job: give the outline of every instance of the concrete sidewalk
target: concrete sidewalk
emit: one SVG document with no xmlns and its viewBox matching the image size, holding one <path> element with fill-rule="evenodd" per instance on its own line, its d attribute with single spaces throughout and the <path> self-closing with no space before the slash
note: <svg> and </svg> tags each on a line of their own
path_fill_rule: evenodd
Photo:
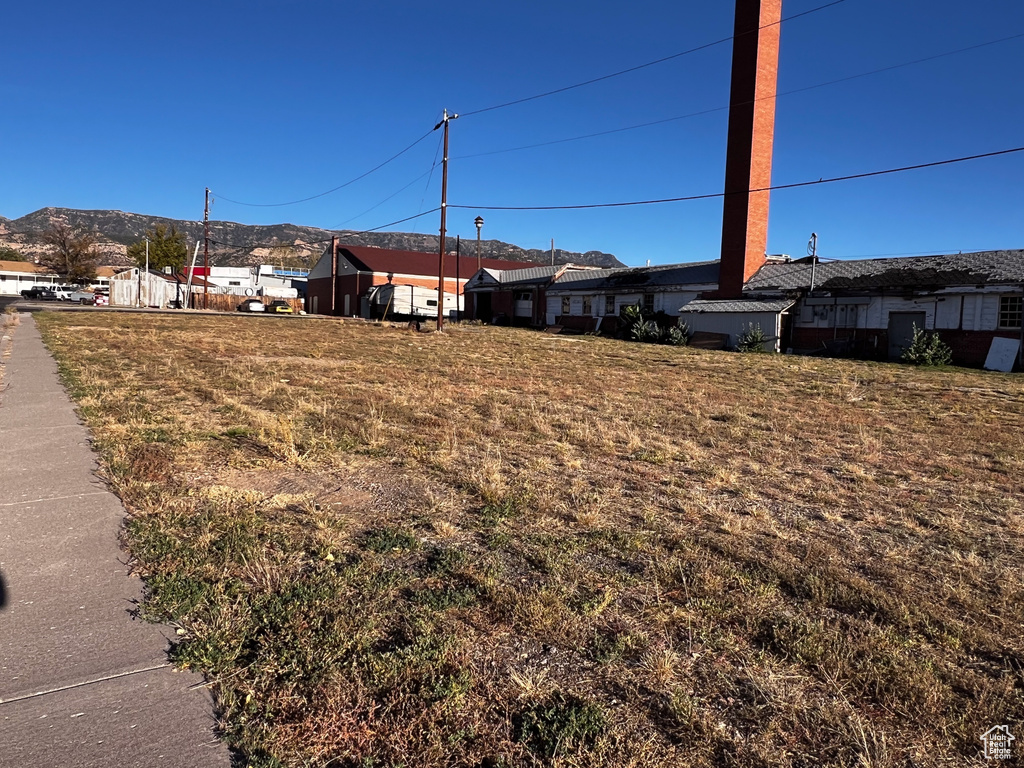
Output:
<svg viewBox="0 0 1024 768">
<path fill-rule="evenodd" d="M 212 700 L 200 677 L 175 671 L 167 664 L 169 629 L 134 620 L 130 614 L 141 593 L 141 582 L 129 576 L 117 537 L 125 513 L 119 501 L 93 474 L 97 466 L 87 435 L 58 379 L 56 363 L 43 345 L 31 315 L 21 314 L 0 387 L 0 566 L 7 605 L 0 607 L 0 767 L 20 768 L 137 766 L 214 767 L 231 765 L 227 749 L 215 739 Z"/>
</svg>

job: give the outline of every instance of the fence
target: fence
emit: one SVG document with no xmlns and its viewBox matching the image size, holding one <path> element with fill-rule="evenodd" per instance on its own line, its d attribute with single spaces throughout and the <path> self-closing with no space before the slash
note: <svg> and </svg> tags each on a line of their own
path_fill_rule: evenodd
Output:
<svg viewBox="0 0 1024 768">
<path fill-rule="evenodd" d="M 286 301 L 296 314 L 304 309 L 304 300 L 300 298 L 253 297 L 235 295 L 217 294 L 212 292 L 207 294 L 207 309 L 218 311 L 235 311 L 240 303 L 249 298 L 259 299 L 268 305 L 271 301 Z M 204 296 L 201 288 L 197 289 L 193 288 L 191 300 L 191 309 L 204 309 Z"/>
</svg>

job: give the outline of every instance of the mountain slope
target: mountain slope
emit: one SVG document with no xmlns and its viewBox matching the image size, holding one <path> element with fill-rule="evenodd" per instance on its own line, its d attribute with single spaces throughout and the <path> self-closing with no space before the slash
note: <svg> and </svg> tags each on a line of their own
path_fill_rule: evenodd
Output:
<svg viewBox="0 0 1024 768">
<path fill-rule="evenodd" d="M 210 221 L 210 258 L 212 264 L 241 266 L 265 263 L 313 264 L 335 234 L 342 244 L 427 252 L 437 251 L 438 236 L 414 233 L 334 231 L 286 223 L 271 225 L 249 225 L 223 221 Z M 30 257 L 44 251 L 40 235 L 57 221 L 62 221 L 77 230 L 92 232 L 97 238 L 105 261 L 112 264 L 128 264 L 126 250 L 128 245 L 141 239 L 147 231 L 158 225 L 173 227 L 187 236 L 191 250 L 203 235 L 203 223 L 111 210 L 92 211 L 47 207 L 13 220 L 0 217 L 0 244 L 15 248 Z M 481 250 L 483 257 L 543 263 L 551 263 L 550 251 L 530 250 L 497 240 L 481 240 Z M 555 262 L 607 266 L 623 266 L 613 255 L 597 251 L 578 253 L 555 249 Z M 463 253 L 475 254 L 476 244 L 475 240 L 464 243 Z M 453 252 L 456 247 L 456 238 L 446 238 L 447 248 Z"/>
</svg>

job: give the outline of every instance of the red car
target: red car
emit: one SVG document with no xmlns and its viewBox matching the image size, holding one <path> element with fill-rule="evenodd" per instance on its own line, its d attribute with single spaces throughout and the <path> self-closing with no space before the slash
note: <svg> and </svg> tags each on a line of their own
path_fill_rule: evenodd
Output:
<svg viewBox="0 0 1024 768">
<path fill-rule="evenodd" d="M 109 293 L 105 291 L 95 290 L 93 301 L 94 306 L 109 306 Z"/>
</svg>

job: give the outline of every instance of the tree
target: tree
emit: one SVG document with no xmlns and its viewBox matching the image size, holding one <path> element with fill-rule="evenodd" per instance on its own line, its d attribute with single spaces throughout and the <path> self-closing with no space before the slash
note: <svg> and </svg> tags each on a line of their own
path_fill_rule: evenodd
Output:
<svg viewBox="0 0 1024 768">
<path fill-rule="evenodd" d="M 169 230 L 165 225 L 156 225 L 153 230 L 147 230 L 146 235 L 149 239 L 149 257 L 148 262 L 151 269 L 162 270 L 166 267 L 171 267 L 175 273 L 180 272 L 184 267 L 187 256 L 187 248 L 183 234 L 177 231 L 172 225 Z M 145 267 L 147 261 L 146 256 L 146 243 L 145 238 L 127 247 L 127 254 L 138 267 Z"/>
<path fill-rule="evenodd" d="M 42 236 L 43 243 L 53 246 L 53 250 L 41 255 L 38 264 L 72 283 L 83 283 L 92 280 L 96 274 L 96 268 L 99 257 L 95 237 L 88 233 L 80 234 L 63 222 L 55 222 Z"/>
<path fill-rule="evenodd" d="M 15 249 L 9 246 L 3 245 L 5 246 L 0 246 L 0 261 L 12 261 L 23 262 L 28 260 L 25 256 Z"/>
<path fill-rule="evenodd" d="M 929 332 L 913 324 L 913 337 L 911 343 L 903 352 L 901 358 L 903 362 L 923 366 L 938 366 L 949 365 L 952 361 L 952 350 L 939 336 L 937 332 Z"/>
</svg>

